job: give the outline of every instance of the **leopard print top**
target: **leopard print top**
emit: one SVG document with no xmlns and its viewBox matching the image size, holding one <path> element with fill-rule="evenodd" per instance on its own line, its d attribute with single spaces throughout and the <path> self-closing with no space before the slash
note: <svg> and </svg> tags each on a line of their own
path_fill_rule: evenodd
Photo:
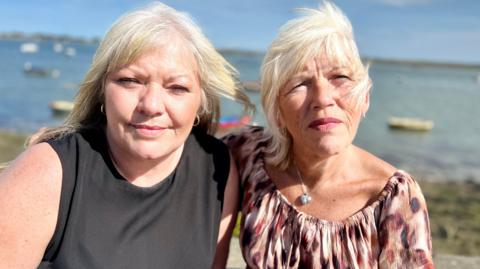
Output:
<svg viewBox="0 0 480 269">
<path fill-rule="evenodd" d="M 270 179 L 265 169 L 264 153 L 268 140 L 261 127 L 251 127 L 236 134 L 228 135 L 222 140 L 229 145 L 238 167 L 243 192 L 241 210 L 242 215 L 240 241 L 242 252 L 248 268 L 434 268 L 431 253 L 431 241 L 428 214 L 425 201 L 419 186 L 413 178 L 405 172 L 399 171 L 392 175 L 377 199 L 352 216 L 340 221 L 326 221 L 301 212 L 285 198 Z"/>
</svg>

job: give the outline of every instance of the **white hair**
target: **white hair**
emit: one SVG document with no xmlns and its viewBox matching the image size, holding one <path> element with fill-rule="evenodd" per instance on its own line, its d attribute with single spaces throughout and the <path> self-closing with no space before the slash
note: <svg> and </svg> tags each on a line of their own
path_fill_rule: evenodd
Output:
<svg viewBox="0 0 480 269">
<path fill-rule="evenodd" d="M 278 103 L 278 96 L 281 89 L 291 77 L 302 69 L 308 60 L 322 54 L 326 56 L 328 61 L 353 67 L 355 85 L 346 97 L 355 99 L 358 108 L 361 98 L 371 89 L 371 81 L 368 74 L 368 67 L 364 66 L 360 58 L 353 34 L 351 23 L 341 10 L 332 3 L 325 2 L 317 9 L 300 9 L 305 15 L 287 22 L 280 30 L 277 36 L 267 50 L 261 69 L 261 100 L 267 123 L 267 134 L 272 137 L 268 146 L 266 159 L 268 163 L 281 169 L 286 169 L 291 163 L 291 153 L 292 142 L 289 133 L 278 125 L 280 113 Z"/>
</svg>

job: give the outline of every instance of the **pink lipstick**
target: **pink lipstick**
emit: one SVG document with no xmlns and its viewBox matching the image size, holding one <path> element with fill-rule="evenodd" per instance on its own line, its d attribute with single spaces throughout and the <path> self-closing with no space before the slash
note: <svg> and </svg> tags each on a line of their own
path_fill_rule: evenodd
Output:
<svg viewBox="0 0 480 269">
<path fill-rule="evenodd" d="M 139 135 L 147 137 L 155 137 L 161 135 L 166 129 L 166 128 L 154 125 L 140 124 L 131 124 L 132 127 L 136 130 Z"/>
<path fill-rule="evenodd" d="M 327 132 L 332 129 L 338 126 L 338 125 L 342 123 L 342 121 L 336 118 L 330 117 L 327 117 L 323 118 L 317 119 L 311 122 L 308 126 L 310 128 L 317 130 L 321 132 Z"/>
</svg>

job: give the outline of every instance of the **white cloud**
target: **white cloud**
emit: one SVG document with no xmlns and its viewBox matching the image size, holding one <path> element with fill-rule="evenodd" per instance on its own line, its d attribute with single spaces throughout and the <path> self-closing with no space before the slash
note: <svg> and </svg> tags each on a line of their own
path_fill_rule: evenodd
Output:
<svg viewBox="0 0 480 269">
<path fill-rule="evenodd" d="M 378 2 L 387 5 L 401 7 L 405 6 L 420 5 L 427 4 L 432 2 L 432 0 L 375 0 L 375 2 Z"/>
</svg>

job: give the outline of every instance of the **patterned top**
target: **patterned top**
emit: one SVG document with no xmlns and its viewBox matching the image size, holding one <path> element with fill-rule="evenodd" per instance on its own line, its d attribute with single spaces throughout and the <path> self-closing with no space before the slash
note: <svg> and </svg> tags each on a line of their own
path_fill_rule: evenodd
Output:
<svg viewBox="0 0 480 269">
<path fill-rule="evenodd" d="M 238 166 L 243 190 L 241 230 L 240 241 L 242 252 L 248 268 L 434 268 L 431 255 L 431 241 L 427 208 L 420 188 L 413 178 L 401 170 L 391 176 L 377 199 L 366 207 L 344 220 L 334 221 L 322 220 L 300 211 L 285 198 L 270 179 L 265 169 L 264 154 L 268 141 L 261 127 L 252 127 L 237 134 L 229 135 L 223 139 L 230 147 Z"/>
</svg>

